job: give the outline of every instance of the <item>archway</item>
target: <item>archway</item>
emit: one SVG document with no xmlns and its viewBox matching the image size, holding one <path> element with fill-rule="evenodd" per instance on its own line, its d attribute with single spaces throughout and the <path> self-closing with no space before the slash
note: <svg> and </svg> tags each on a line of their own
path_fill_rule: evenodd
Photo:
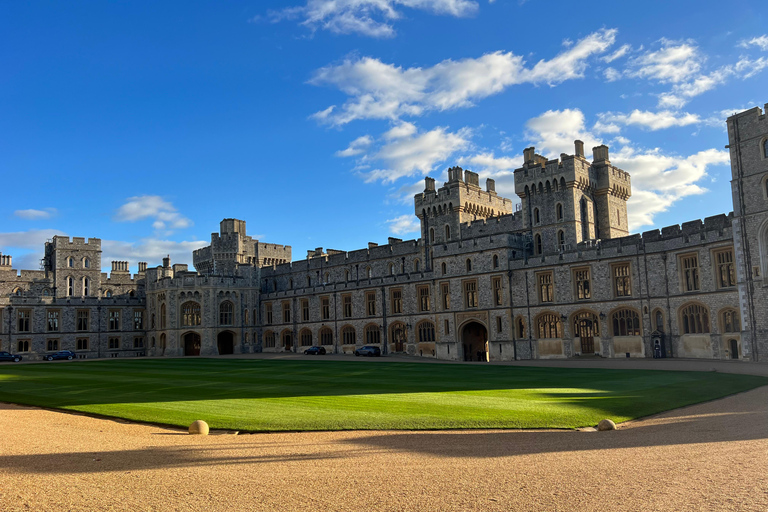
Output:
<svg viewBox="0 0 768 512">
<path fill-rule="evenodd" d="M 462 340 L 464 351 L 464 361 L 489 361 L 488 340 L 487 328 L 480 323 L 472 321 L 465 325 L 462 330 Z"/>
<path fill-rule="evenodd" d="M 160 350 L 161 354 L 159 354 L 165 356 L 166 344 L 166 336 L 164 332 L 160 337 Z"/>
<path fill-rule="evenodd" d="M 217 339 L 217 343 L 219 355 L 228 355 L 234 353 L 234 334 L 230 331 L 223 331 L 218 334 Z"/>
<path fill-rule="evenodd" d="M 391 335 L 391 341 L 393 345 L 392 352 L 406 352 L 406 347 L 407 341 L 406 326 L 401 322 L 397 322 L 392 325 L 390 329 Z"/>
<path fill-rule="evenodd" d="M 731 339 L 729 340 L 730 350 L 730 354 L 732 359 L 739 359 L 738 343 L 736 339 Z"/>
<path fill-rule="evenodd" d="M 191 332 L 184 335 L 183 339 L 184 343 L 184 356 L 199 356 L 201 347 L 201 338 L 199 334 Z"/>
<path fill-rule="evenodd" d="M 282 339 L 283 347 L 285 351 L 290 351 L 292 350 L 293 342 L 292 333 L 289 331 L 285 331 L 282 335 Z"/>
</svg>

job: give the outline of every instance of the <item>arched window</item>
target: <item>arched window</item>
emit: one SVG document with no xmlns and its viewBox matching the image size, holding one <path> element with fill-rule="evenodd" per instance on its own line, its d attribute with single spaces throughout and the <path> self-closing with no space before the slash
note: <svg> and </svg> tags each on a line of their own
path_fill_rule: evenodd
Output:
<svg viewBox="0 0 768 512">
<path fill-rule="evenodd" d="M 324 275 L 324 284 L 329 284 L 330 282 L 330 273 L 328 272 L 327 271 Z"/>
<path fill-rule="evenodd" d="M 220 303 L 219 312 L 220 316 L 219 321 L 220 325 L 233 325 L 233 316 L 234 308 L 232 303 L 228 301 Z"/>
<path fill-rule="evenodd" d="M 319 334 L 320 340 L 320 344 L 324 346 L 333 345 L 333 333 L 331 329 L 327 327 L 325 327 L 320 330 Z"/>
<path fill-rule="evenodd" d="M 311 276 L 307 276 L 307 287 L 311 287 Z"/>
<path fill-rule="evenodd" d="M 564 190 L 566 186 L 566 183 L 564 177 L 561 177 L 560 180 L 560 186 L 561 190 Z"/>
<path fill-rule="evenodd" d="M 562 204 L 558 203 L 556 206 L 556 217 L 558 221 L 562 221 L 563 219 L 563 208 Z"/>
<path fill-rule="evenodd" d="M 266 331 L 263 336 L 264 346 L 267 348 L 273 348 L 276 346 L 275 333 L 271 331 Z"/>
<path fill-rule="evenodd" d="M 82 295 L 85 297 L 89 296 L 90 292 L 90 281 L 88 277 L 83 277 L 82 282 Z"/>
<path fill-rule="evenodd" d="M 302 329 L 299 334 L 299 340 L 300 346 L 312 346 L 312 332 L 308 329 Z"/>
<path fill-rule="evenodd" d="M 516 322 L 517 336 L 518 339 L 524 339 L 526 336 L 525 323 L 523 318 L 519 317 Z"/>
<path fill-rule="evenodd" d="M 572 334 L 576 337 L 591 336 L 600 336 L 600 328 L 598 318 L 595 314 L 589 311 L 582 311 L 571 316 L 573 330 Z"/>
<path fill-rule="evenodd" d="M 664 332 L 664 316 L 662 312 L 662 311 L 657 309 L 654 313 L 654 316 L 655 330 L 659 332 Z"/>
<path fill-rule="evenodd" d="M 541 255 L 543 250 L 542 245 L 542 241 L 541 236 L 540 234 L 536 234 L 534 238 L 535 238 L 534 244 L 535 246 L 534 250 L 536 255 Z"/>
<path fill-rule="evenodd" d="M 160 326 L 161 330 L 167 329 L 166 328 L 167 323 L 166 306 L 164 302 L 161 306 L 160 311 Z"/>
<path fill-rule="evenodd" d="M 627 309 L 621 309 L 614 312 L 612 316 L 613 336 L 641 336 L 639 314 L 633 310 Z"/>
<path fill-rule="evenodd" d="M 565 242 L 564 231 L 559 229 L 558 234 L 558 246 L 561 251 L 565 250 Z"/>
<path fill-rule="evenodd" d="M 419 342 L 435 342 L 435 327 L 433 323 L 428 321 L 423 321 L 418 326 L 418 338 Z"/>
<path fill-rule="evenodd" d="M 71 277 L 67 277 L 67 296 L 74 296 L 74 278 L 70 276 Z"/>
<path fill-rule="evenodd" d="M 433 243 L 434 243 L 435 239 L 435 233 L 434 228 L 430 228 L 430 242 Z"/>
<path fill-rule="evenodd" d="M 50 290 L 47 288 L 46 287 L 43 291 L 43 296 L 47 297 L 50 296 Z"/>
<path fill-rule="evenodd" d="M 365 344 L 379 344 L 381 341 L 381 334 L 378 326 L 372 324 L 365 327 Z"/>
<path fill-rule="evenodd" d="M 113 295 L 111 290 L 106 290 L 104 293 L 104 297 L 109 298 L 113 297 L 111 296 Z"/>
<path fill-rule="evenodd" d="M 466 268 L 467 272 L 471 272 L 472 270 L 472 263 L 471 259 L 468 258 L 466 261 Z"/>
<path fill-rule="evenodd" d="M 448 240 L 449 242 L 451 233 L 450 232 L 450 227 L 451 226 L 447 225 L 445 227 L 445 238 L 447 242 Z"/>
<path fill-rule="evenodd" d="M 683 334 L 696 334 L 709 333 L 710 331 L 709 320 L 709 314 L 708 310 L 705 306 L 697 304 L 690 304 L 681 308 L 681 322 Z"/>
<path fill-rule="evenodd" d="M 395 274 L 394 265 L 393 263 L 389 263 L 388 266 L 389 275 L 393 275 Z"/>
<path fill-rule="evenodd" d="M 764 158 L 768 158 L 768 139 L 765 139 L 762 144 L 763 159 Z"/>
<path fill-rule="evenodd" d="M 73 257 L 69 257 L 67 261 L 67 264 L 69 268 L 74 268 L 75 265 L 75 261 Z"/>
<path fill-rule="evenodd" d="M 150 322 L 151 328 L 152 329 L 154 330 L 156 327 L 156 315 L 153 313 L 152 313 L 150 318 Z"/>
<path fill-rule="evenodd" d="M 84 257 L 82 261 L 83 265 L 83 268 L 90 268 L 90 263 L 89 258 L 85 257 Z"/>
<path fill-rule="evenodd" d="M 493 267 L 494 268 L 498 268 L 499 266 L 499 260 L 498 255 L 493 255 L 492 261 Z"/>
<path fill-rule="evenodd" d="M 366 274 L 369 279 L 372 277 L 372 269 L 369 265 L 366 269 Z"/>
<path fill-rule="evenodd" d="M 536 322 L 538 339 L 553 339 L 562 338 L 562 325 L 559 315 L 551 313 L 545 313 L 538 316 Z"/>
<path fill-rule="evenodd" d="M 246 309 L 244 311 L 244 319 L 243 317 L 244 325 L 246 325 L 246 326 L 250 324 L 249 311 L 250 310 Z"/>
<path fill-rule="evenodd" d="M 181 325 L 184 326 L 197 326 L 201 325 L 201 311 L 199 303 L 189 301 L 181 305 L 182 320 Z"/>
<path fill-rule="evenodd" d="M 441 265 L 442 276 L 443 275 L 447 275 L 447 265 L 444 261 Z"/>
<path fill-rule="evenodd" d="M 356 345 L 356 332 L 354 327 L 347 325 L 342 330 L 342 341 L 344 345 Z"/>
<path fill-rule="evenodd" d="M 420 263 L 419 259 L 415 259 L 414 262 L 414 272 L 419 272 L 420 270 Z"/>
<path fill-rule="evenodd" d="M 349 282 L 349 277 L 350 275 L 349 270 L 345 270 L 345 281 Z"/>
<path fill-rule="evenodd" d="M 738 311 L 729 308 L 721 311 L 721 317 L 722 333 L 737 333 L 741 331 L 740 319 Z"/>
<path fill-rule="evenodd" d="M 539 210 L 538 208 L 534 208 L 533 214 L 534 220 L 534 224 L 537 225 L 540 223 L 540 217 Z"/>
</svg>

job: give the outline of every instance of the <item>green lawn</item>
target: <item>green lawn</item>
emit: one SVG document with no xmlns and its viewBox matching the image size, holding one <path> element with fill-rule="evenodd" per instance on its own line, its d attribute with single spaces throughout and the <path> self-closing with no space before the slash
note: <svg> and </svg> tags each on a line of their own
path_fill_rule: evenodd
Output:
<svg viewBox="0 0 768 512">
<path fill-rule="evenodd" d="M 709 372 L 681 372 L 546 368 L 455 364 L 381 363 L 358 361 L 197 359 L 141 359 L 0 366 L 0 401 L 71 410 L 155 423 L 186 426 L 198 418 L 207 421 L 212 428 L 254 431 L 374 429 L 526 428 L 572 428 L 595 425 L 603 417 L 619 422 L 731 394 L 768 384 L 767 378 Z"/>
</svg>

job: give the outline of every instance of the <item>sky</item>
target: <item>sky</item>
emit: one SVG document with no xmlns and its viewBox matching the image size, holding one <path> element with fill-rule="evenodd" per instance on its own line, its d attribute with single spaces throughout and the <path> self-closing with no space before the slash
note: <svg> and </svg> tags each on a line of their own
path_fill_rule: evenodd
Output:
<svg viewBox="0 0 768 512">
<path fill-rule="evenodd" d="M 611 163 L 631 173 L 633 192 L 628 204 L 631 231 L 636 233 L 732 211 L 725 119 L 733 113 L 768 103 L 768 13 L 763 0 L 706 1 L 570 2 L 535 0 L 264 0 L 217 2 L 30 2 L 0 2 L 0 253 L 14 256 L 14 268 L 38 269 L 44 242 L 55 235 L 102 238 L 104 269 L 114 260 L 128 260 L 134 273 L 140 260 L 156 267 L 167 253 L 175 263 L 191 263 L 191 251 L 208 243 L 224 217 L 244 219 L 250 236 L 265 242 L 291 245 L 295 260 L 317 247 L 351 251 L 394 238 L 419 238 L 412 196 L 422 191 L 425 175 L 445 182 L 448 167 L 458 165 L 495 179 L 500 195 L 514 198 L 513 169 L 521 167 L 524 147 L 551 158 L 574 153 L 573 140 L 583 139 L 588 157 L 596 144 L 609 145 Z"/>
</svg>

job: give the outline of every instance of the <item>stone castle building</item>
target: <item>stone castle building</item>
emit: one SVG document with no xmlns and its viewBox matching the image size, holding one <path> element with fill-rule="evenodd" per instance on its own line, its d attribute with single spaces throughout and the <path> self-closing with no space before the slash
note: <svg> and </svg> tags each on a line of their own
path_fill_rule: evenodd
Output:
<svg viewBox="0 0 768 512">
<path fill-rule="evenodd" d="M 597 146 L 589 159 L 580 140 L 575 142 L 574 153 L 551 161 L 526 148 L 522 167 L 513 172 L 520 206 L 498 195 L 490 178 L 482 189 L 477 174 L 457 167 L 448 170 L 448 181 L 438 188 L 433 178 L 426 178 L 424 191 L 415 196 L 415 213 L 422 225 L 419 240 L 389 239 L 387 243 L 350 252 L 319 248 L 293 262 L 291 247 L 262 243 L 247 236 L 243 220 L 224 219 L 208 246 L 193 252 L 195 272 L 166 258 L 154 269 L 140 262 L 137 274 L 130 276 L 127 262 L 112 262 L 112 273 L 102 274 L 100 239 L 55 237 L 46 244 L 41 271 L 12 270 L 11 257 L 0 255 L 0 348 L 34 359 L 60 349 L 74 350 L 80 357 L 171 356 L 293 351 L 320 344 L 332 353 L 351 353 L 360 345 L 377 345 L 385 352 L 453 360 L 504 360 L 599 355 L 605 357 L 671 357 L 768 361 L 768 130 L 768 105 L 732 116 L 727 121 L 732 172 L 733 212 L 630 236 L 626 203 L 631 194 L 630 174 L 612 165 L 608 147 Z"/>
</svg>

